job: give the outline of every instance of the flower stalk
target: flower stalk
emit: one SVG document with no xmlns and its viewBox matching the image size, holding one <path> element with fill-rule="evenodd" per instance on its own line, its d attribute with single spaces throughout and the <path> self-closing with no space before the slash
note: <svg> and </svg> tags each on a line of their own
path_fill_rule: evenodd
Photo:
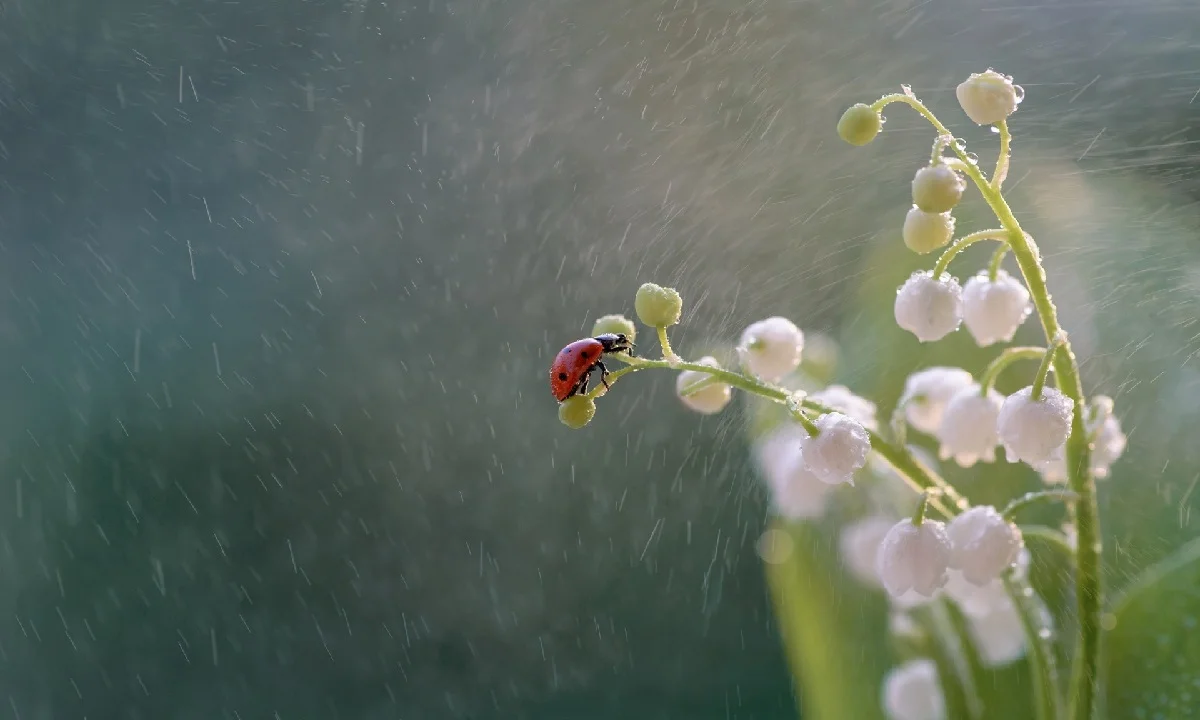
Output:
<svg viewBox="0 0 1200 720">
<path fill-rule="evenodd" d="M 1056 308 L 1047 287 L 1039 251 L 1032 237 L 1025 233 L 1000 190 L 1000 183 L 990 183 L 958 142 L 949 145 L 964 163 L 963 171 L 974 183 L 1008 234 L 1008 243 L 1029 291 L 1048 343 L 1055 344 L 1061 337 L 1061 344 L 1053 359 L 1059 390 L 1074 402 L 1070 433 L 1065 448 L 1068 484 L 1078 497 L 1073 506 L 1077 531 L 1076 568 L 1076 590 L 1079 625 L 1079 661 L 1072 684 L 1069 716 L 1075 720 L 1091 720 L 1096 706 L 1100 642 L 1100 618 L 1103 593 L 1100 574 L 1100 544 L 1098 509 L 1084 414 L 1084 396 L 1076 357 L 1059 324 Z M 928 121 L 941 136 L 952 133 L 920 100 L 911 94 L 897 93 L 882 97 L 869 107 L 876 112 L 895 102 L 907 104 Z M 1006 123 L 1001 130 L 1002 142 L 1007 129 Z"/>
</svg>

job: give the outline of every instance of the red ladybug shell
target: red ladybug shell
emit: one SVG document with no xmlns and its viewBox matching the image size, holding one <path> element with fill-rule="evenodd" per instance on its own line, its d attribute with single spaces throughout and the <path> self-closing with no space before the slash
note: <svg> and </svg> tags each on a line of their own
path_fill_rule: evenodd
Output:
<svg viewBox="0 0 1200 720">
<path fill-rule="evenodd" d="M 550 384 L 553 395 L 561 403 L 573 394 L 583 377 L 603 358 L 604 346 L 601 342 L 593 338 L 586 338 L 568 344 L 557 354 L 550 368 Z"/>
</svg>

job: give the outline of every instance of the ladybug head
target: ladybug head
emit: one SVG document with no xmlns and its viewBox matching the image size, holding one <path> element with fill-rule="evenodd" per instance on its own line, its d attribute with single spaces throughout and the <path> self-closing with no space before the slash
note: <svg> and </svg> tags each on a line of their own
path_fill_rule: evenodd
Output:
<svg viewBox="0 0 1200 720">
<path fill-rule="evenodd" d="M 629 352 L 634 348 L 634 345 L 625 334 L 617 333 L 606 333 L 595 337 L 594 339 L 602 344 L 604 353 Z"/>
</svg>

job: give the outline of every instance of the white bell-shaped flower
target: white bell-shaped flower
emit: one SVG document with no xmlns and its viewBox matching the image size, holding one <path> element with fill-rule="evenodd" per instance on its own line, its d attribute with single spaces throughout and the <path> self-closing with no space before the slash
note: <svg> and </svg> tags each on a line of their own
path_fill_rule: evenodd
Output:
<svg viewBox="0 0 1200 720">
<path fill-rule="evenodd" d="M 679 373 L 676 382 L 676 391 L 682 402 L 689 408 L 699 413 L 706 414 L 714 414 L 724 409 L 732 399 L 732 392 L 730 386 L 726 384 L 713 382 L 689 394 L 684 394 L 689 388 L 699 383 L 711 380 L 711 376 L 703 372 L 687 370 Z M 697 361 L 698 364 L 716 368 L 721 367 L 715 357 L 705 356 Z"/>
<path fill-rule="evenodd" d="M 830 485 L 853 484 L 853 475 L 865 465 L 870 447 L 870 436 L 861 423 L 842 413 L 833 412 L 820 416 L 814 423 L 819 432 L 815 437 L 808 438 L 803 445 L 803 456 L 808 469 L 822 481 Z"/>
<path fill-rule="evenodd" d="M 1010 664 L 1024 656 L 1027 646 L 1026 636 L 1017 607 L 1006 594 L 998 599 L 988 613 L 977 616 L 968 616 L 968 627 L 984 665 L 990 668 L 999 668 Z"/>
<path fill-rule="evenodd" d="M 928 212 L 915 205 L 907 213 L 902 229 L 902 239 L 909 249 L 919 254 L 926 254 L 949 244 L 953 237 L 956 221 L 951 212 Z"/>
<path fill-rule="evenodd" d="M 901 401 L 908 424 L 921 432 L 932 434 L 937 432 L 941 424 L 944 411 L 947 403 L 958 391 L 973 384 L 974 380 L 970 372 L 960 368 L 934 366 L 914 373 L 907 378 Z"/>
<path fill-rule="evenodd" d="M 983 395 L 980 385 L 972 381 L 970 385 L 960 390 L 947 402 L 940 426 L 936 434 L 940 442 L 939 457 L 943 460 L 953 458 L 960 467 L 971 467 L 980 460 L 990 463 L 995 461 L 995 451 L 1000 442 L 998 431 L 998 418 L 1005 398 L 990 387 L 987 395 Z"/>
<path fill-rule="evenodd" d="M 882 516 L 870 516 L 846 526 L 840 533 L 839 546 L 842 563 L 850 574 L 862 584 L 872 587 L 882 587 L 877 571 L 877 561 L 879 548 L 885 536 L 895 523 L 893 519 Z"/>
<path fill-rule="evenodd" d="M 739 342 L 737 350 L 743 366 L 753 374 L 770 382 L 775 382 L 794 370 L 800 364 L 804 341 L 804 334 L 792 321 L 782 317 L 771 317 L 751 324 L 744 331 Z"/>
<path fill-rule="evenodd" d="M 773 510 L 779 516 L 793 520 L 799 520 L 820 517 L 825 511 L 832 486 L 822 482 L 808 470 L 803 461 L 801 446 L 807 435 L 799 425 L 787 425 L 757 442 L 754 447 L 754 457 L 768 489 Z"/>
<path fill-rule="evenodd" d="M 1090 462 L 1092 473 L 1098 479 L 1106 478 L 1109 474 L 1111 465 L 1121 457 L 1127 445 L 1127 437 L 1122 430 L 1119 420 L 1113 413 L 1113 400 L 1106 396 L 1095 396 L 1090 404 L 1087 427 L 1092 443 Z M 1067 471 L 1064 447 L 1054 451 L 1053 457 L 1041 470 L 1044 481 L 1048 483 L 1065 483 L 1067 479 Z"/>
<path fill-rule="evenodd" d="M 1020 87 L 1013 84 L 1012 79 L 989 68 L 985 73 L 974 73 L 956 88 L 956 96 L 964 111 L 972 121 L 979 125 L 991 125 L 1003 121 L 1016 110 L 1023 98 L 1024 92 Z"/>
<path fill-rule="evenodd" d="M 922 342 L 938 341 L 958 328 L 962 321 L 963 308 L 961 287 L 956 279 L 944 272 L 940 278 L 934 279 L 930 271 L 917 271 L 898 289 L 894 307 L 894 317 L 900 327 L 911 332 Z"/>
<path fill-rule="evenodd" d="M 886 590 L 895 598 L 902 598 L 909 590 L 928 599 L 946 584 L 951 551 L 951 547 L 944 523 L 927 519 L 919 526 L 914 525 L 911 519 L 905 519 L 895 524 L 888 532 L 880 545 L 877 560 L 877 573 Z"/>
<path fill-rule="evenodd" d="M 827 406 L 852 418 L 868 429 L 877 429 L 876 406 L 873 402 L 855 394 L 847 386 L 834 384 L 810 395 L 810 399 Z"/>
<path fill-rule="evenodd" d="M 984 271 L 970 278 L 963 287 L 963 321 L 967 329 L 980 347 L 986 347 L 998 342 L 1010 342 L 1016 331 L 1031 313 L 1033 308 L 1029 293 L 1022 283 L 1001 269 L 997 273 L 995 281 L 990 280 L 988 272 Z"/>
<path fill-rule="evenodd" d="M 950 566 L 960 571 L 967 581 L 978 586 L 986 585 L 996 579 L 1015 562 L 1023 545 L 1021 533 L 1013 523 L 1005 519 L 993 506 L 975 506 L 954 518 L 946 528 L 951 545 Z"/>
<path fill-rule="evenodd" d="M 802 452 L 798 452 L 795 456 L 773 480 L 771 487 L 772 493 L 772 504 L 777 515 L 792 520 L 798 520 L 816 518 L 824 514 L 833 486 L 824 482 L 810 470 L 805 462 Z"/>
<path fill-rule="evenodd" d="M 1032 387 L 1025 387 L 1005 399 L 998 418 L 999 433 L 1009 462 L 1023 461 L 1036 468 L 1040 468 L 1053 459 L 1054 453 L 1065 444 L 1070 432 L 1074 402 L 1058 390 L 1050 387 L 1044 387 L 1041 397 L 1036 401 L 1032 399 Z"/>
<path fill-rule="evenodd" d="M 889 720 L 946 720 L 946 706 L 936 664 L 931 659 L 919 658 L 908 662 L 889 671 L 883 682 L 883 706 Z"/>
</svg>

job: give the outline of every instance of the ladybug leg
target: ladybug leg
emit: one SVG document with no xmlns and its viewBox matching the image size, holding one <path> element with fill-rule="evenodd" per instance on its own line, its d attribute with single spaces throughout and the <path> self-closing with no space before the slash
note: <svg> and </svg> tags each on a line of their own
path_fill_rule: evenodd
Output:
<svg viewBox="0 0 1200 720">
<path fill-rule="evenodd" d="M 601 372 L 601 381 L 606 390 L 609 389 L 609 385 L 607 381 L 607 377 L 609 373 L 605 365 L 600 361 L 596 361 L 595 367 L 599 368 Z"/>
<path fill-rule="evenodd" d="M 586 394 L 588 387 L 591 373 L 589 372 L 583 375 L 573 392 L 573 394 Z"/>
</svg>

